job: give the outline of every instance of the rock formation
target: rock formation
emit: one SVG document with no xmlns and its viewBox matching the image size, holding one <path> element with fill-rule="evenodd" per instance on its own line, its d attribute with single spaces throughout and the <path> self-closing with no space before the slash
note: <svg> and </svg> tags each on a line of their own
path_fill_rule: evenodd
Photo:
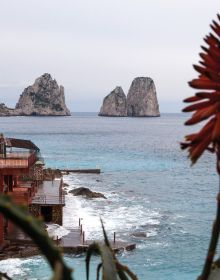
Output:
<svg viewBox="0 0 220 280">
<path fill-rule="evenodd" d="M 100 111 L 99 116 L 103 116 L 122 117 L 127 116 L 127 111 L 126 96 L 123 91 L 121 87 L 116 87 L 111 93 L 104 98 L 102 107 L 101 107 Z"/>
<path fill-rule="evenodd" d="M 3 103 L 0 106 L 0 116 L 16 116 L 20 115 L 27 116 L 67 116 L 71 115 L 68 109 L 65 104 L 64 87 L 62 86 L 59 87 L 56 81 L 52 79 L 51 75 L 47 73 L 36 79 L 33 85 L 25 88 L 23 92 L 20 96 L 18 103 L 16 105 L 15 109 L 11 109 L 6 107 Z"/>
<path fill-rule="evenodd" d="M 74 189 L 68 192 L 71 193 L 75 196 L 85 196 L 87 198 L 102 198 L 106 199 L 106 198 L 102 193 L 96 192 L 91 191 L 89 188 L 81 187 Z"/>
<path fill-rule="evenodd" d="M 22 115 L 41 115 L 45 116 L 47 115 L 66 116 L 71 115 L 65 104 L 64 89 L 63 85 L 59 87 L 56 81 L 52 79 L 51 75 L 47 73 L 36 79 L 33 85 L 26 88 L 24 90 L 20 97 L 15 109 L 22 112 Z"/>
<path fill-rule="evenodd" d="M 148 77 L 139 77 L 134 79 L 130 87 L 127 97 L 127 116 L 142 117 L 149 116 L 153 117 L 160 116 L 159 107 L 157 99 L 156 91 L 154 83 L 152 79 Z"/>
<path fill-rule="evenodd" d="M 121 87 L 117 87 L 108 95 L 104 98 L 102 106 L 100 110 L 99 116 L 114 116 L 145 117 L 155 117 L 160 116 L 159 108 L 156 91 L 154 83 L 152 79 L 148 77 L 138 77 L 133 80 L 128 93 L 127 99 Z"/>
</svg>

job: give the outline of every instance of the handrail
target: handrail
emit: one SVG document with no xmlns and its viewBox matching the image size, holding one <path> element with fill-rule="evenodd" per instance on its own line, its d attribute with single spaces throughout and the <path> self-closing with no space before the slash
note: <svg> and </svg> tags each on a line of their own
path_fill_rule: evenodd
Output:
<svg viewBox="0 0 220 280">
<path fill-rule="evenodd" d="M 32 204 L 36 204 L 34 203 L 41 204 L 65 204 L 65 195 L 63 194 L 58 196 L 56 195 L 47 195 L 41 194 L 43 195 L 37 195 L 32 198 Z M 58 202 L 56 203 L 53 202 Z"/>
</svg>

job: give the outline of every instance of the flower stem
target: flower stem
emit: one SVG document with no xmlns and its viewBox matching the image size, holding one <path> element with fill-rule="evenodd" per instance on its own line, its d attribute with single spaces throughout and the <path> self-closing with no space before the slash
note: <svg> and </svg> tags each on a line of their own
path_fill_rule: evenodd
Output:
<svg viewBox="0 0 220 280">
<path fill-rule="evenodd" d="M 202 274 L 201 275 L 198 279 L 199 280 L 207 280 L 209 276 L 211 269 L 218 242 L 220 229 L 220 191 L 217 196 L 217 208 L 216 219 L 213 225 L 212 234 L 211 238 L 207 255 L 206 260 L 204 265 Z M 220 180 L 220 177 L 219 178 Z"/>
</svg>

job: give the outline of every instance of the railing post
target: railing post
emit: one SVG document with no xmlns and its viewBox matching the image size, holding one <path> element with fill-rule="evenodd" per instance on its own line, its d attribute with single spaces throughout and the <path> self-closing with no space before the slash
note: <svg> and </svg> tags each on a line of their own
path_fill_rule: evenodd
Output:
<svg viewBox="0 0 220 280">
<path fill-rule="evenodd" d="M 83 246 L 85 242 L 85 231 L 83 231 Z"/>
</svg>

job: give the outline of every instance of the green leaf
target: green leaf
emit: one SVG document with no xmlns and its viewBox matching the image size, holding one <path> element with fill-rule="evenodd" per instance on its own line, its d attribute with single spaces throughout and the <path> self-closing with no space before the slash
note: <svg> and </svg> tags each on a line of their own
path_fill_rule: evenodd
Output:
<svg viewBox="0 0 220 280">
<path fill-rule="evenodd" d="M 102 279 L 105 280 L 117 280 L 117 271 L 116 269 L 114 256 L 110 248 L 106 245 L 101 245 L 97 243 L 93 243 L 89 248 L 87 252 L 86 261 L 86 270 L 87 280 L 89 280 L 89 267 L 90 261 L 92 254 L 97 254 L 97 253 L 101 256 L 102 264 Z"/>
</svg>

